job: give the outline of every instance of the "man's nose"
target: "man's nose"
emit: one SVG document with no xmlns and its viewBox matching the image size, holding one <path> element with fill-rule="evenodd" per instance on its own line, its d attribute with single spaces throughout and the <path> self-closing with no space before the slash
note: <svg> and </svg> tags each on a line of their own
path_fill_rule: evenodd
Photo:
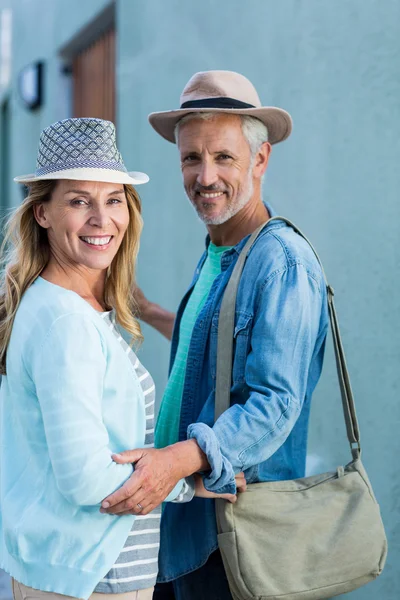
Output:
<svg viewBox="0 0 400 600">
<path fill-rule="evenodd" d="M 217 169 L 215 165 L 210 161 L 203 161 L 200 166 L 200 169 L 197 177 L 197 181 L 202 187 L 207 187 L 216 183 L 218 179 Z"/>
</svg>

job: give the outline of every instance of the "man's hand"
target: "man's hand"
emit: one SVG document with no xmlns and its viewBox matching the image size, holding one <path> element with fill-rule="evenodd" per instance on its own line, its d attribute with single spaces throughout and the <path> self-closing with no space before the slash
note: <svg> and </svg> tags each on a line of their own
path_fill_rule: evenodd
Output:
<svg viewBox="0 0 400 600">
<path fill-rule="evenodd" d="M 195 440 L 192 439 L 177 443 L 162 449 L 141 449 L 126 451 L 112 456 L 113 460 L 120 464 L 135 463 L 135 471 L 122 487 L 103 500 L 100 511 L 112 514 L 141 514 L 146 515 L 163 502 L 179 480 L 198 471 L 209 469 L 208 461 Z"/>
<path fill-rule="evenodd" d="M 129 514 L 139 514 L 146 515 L 163 502 L 181 477 L 176 467 L 173 463 L 173 457 L 168 449 L 157 449 L 152 448 L 127 451 L 112 456 L 113 460 L 120 464 L 135 463 L 135 471 L 122 487 L 106 498 L 102 503 L 101 512 L 120 515 Z"/>
</svg>

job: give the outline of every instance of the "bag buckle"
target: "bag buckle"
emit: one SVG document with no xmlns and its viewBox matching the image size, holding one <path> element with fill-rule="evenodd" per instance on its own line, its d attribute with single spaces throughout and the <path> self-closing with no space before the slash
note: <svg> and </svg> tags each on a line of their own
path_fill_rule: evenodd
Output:
<svg viewBox="0 0 400 600">
<path fill-rule="evenodd" d="M 338 468 L 337 466 L 336 475 L 337 473 L 337 478 L 340 478 L 344 476 L 344 468 L 343 466 L 339 466 Z"/>
</svg>

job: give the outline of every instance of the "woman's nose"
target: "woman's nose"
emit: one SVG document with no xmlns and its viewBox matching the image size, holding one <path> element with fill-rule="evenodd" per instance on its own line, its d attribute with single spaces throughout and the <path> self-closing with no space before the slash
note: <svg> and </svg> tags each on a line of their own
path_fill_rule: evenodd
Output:
<svg viewBox="0 0 400 600">
<path fill-rule="evenodd" d="M 93 211 L 89 219 L 89 224 L 95 227 L 101 228 L 105 228 L 109 222 L 109 216 L 107 212 L 106 208 L 93 208 Z"/>
</svg>

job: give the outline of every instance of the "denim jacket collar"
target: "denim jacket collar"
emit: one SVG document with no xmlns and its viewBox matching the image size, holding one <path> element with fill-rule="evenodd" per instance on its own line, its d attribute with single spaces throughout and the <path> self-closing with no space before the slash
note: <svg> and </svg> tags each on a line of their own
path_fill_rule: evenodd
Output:
<svg viewBox="0 0 400 600">
<path fill-rule="evenodd" d="M 222 272 L 226 271 L 229 267 L 234 259 L 238 256 L 246 243 L 248 239 L 250 234 L 249 234 L 243 238 L 243 239 L 230 249 L 225 251 L 222 255 L 221 260 L 221 270 Z M 200 271 L 206 257 L 207 252 L 209 245 L 211 241 L 209 233 L 208 235 L 207 233 L 205 241 L 205 253 L 203 257 L 204 260 L 199 264 L 198 272 Z M 271 217 L 275 216 L 277 215 L 276 211 L 272 208 L 270 204 L 264 201 L 264 204 L 268 211 Z"/>
</svg>

